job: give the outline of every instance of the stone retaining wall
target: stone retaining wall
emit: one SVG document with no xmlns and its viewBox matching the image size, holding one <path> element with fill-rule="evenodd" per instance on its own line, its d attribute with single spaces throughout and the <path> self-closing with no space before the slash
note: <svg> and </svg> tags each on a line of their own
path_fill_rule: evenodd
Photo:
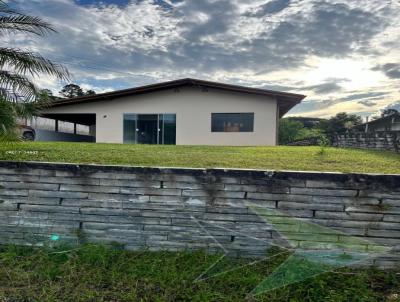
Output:
<svg viewBox="0 0 400 302">
<path fill-rule="evenodd" d="M 373 132 L 369 133 L 359 132 L 349 133 L 342 135 L 338 135 L 334 138 L 333 145 L 337 147 L 341 147 L 362 148 L 366 149 L 387 150 L 391 151 L 400 152 L 400 131 L 383 131 L 381 132 Z"/>
<path fill-rule="evenodd" d="M 351 242 L 355 238 L 366 249 L 377 244 L 395 249 L 370 261 L 380 266 L 391 266 L 399 260 L 397 251 L 400 244 L 400 175 L 373 175 L 307 172 L 280 172 L 247 170 L 152 168 L 13 162 L 0 162 L 0 243 L 30 244 L 37 245 L 54 244 L 58 242 L 69 243 L 91 242 L 118 243 L 128 249 L 172 250 L 193 249 L 204 249 L 228 253 L 237 256 L 262 256 L 270 246 L 275 245 L 293 249 L 308 247 L 316 248 L 330 244 L 334 246 Z M 299 222 L 311 222 L 315 225 L 328 227 L 324 229 L 297 227 Z M 267 214 L 262 214 L 259 209 L 267 209 Z"/>
</svg>

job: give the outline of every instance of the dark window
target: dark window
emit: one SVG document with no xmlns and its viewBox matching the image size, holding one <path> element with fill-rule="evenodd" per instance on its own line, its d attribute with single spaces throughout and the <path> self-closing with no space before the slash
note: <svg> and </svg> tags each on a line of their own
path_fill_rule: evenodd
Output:
<svg viewBox="0 0 400 302">
<path fill-rule="evenodd" d="M 212 113 L 211 120 L 212 118 L 212 127 L 211 125 L 212 132 L 253 132 L 254 126 L 254 113 Z"/>
</svg>

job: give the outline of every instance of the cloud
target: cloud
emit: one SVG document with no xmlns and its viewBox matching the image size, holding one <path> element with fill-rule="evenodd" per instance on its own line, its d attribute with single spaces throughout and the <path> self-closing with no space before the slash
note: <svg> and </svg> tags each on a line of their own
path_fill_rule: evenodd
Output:
<svg viewBox="0 0 400 302">
<path fill-rule="evenodd" d="M 341 98 L 342 101 L 350 101 L 364 99 L 378 98 L 382 98 L 383 96 L 387 95 L 387 92 L 367 92 L 365 93 L 361 93 L 351 94 L 345 97 Z"/>
<path fill-rule="evenodd" d="M 395 109 L 399 111 L 400 113 L 400 101 L 399 101 L 392 103 L 385 107 L 384 109 Z"/>
<path fill-rule="evenodd" d="M 341 95 L 336 97 L 332 96 L 325 98 L 318 99 L 312 98 L 300 104 L 290 111 L 291 116 L 301 113 L 307 116 L 314 117 L 328 117 L 339 112 L 346 112 L 364 116 L 369 115 L 379 114 L 382 108 L 389 107 L 392 103 L 389 92 L 383 91 L 369 91 L 367 92 L 342 92 Z"/>
<path fill-rule="evenodd" d="M 94 59 L 104 65 L 104 58 L 118 68 L 128 65 L 132 69 L 148 71 L 154 68 L 168 70 L 195 71 L 205 74 L 216 72 L 217 70 L 236 71 L 247 69 L 272 71 L 301 65 L 308 55 L 334 56 L 347 55 L 352 51 L 357 40 L 368 40 L 378 33 L 383 23 L 380 17 L 359 9 L 352 8 L 344 4 L 333 4 L 323 1 L 317 1 L 310 6 L 311 12 L 307 16 L 296 10 L 279 17 L 276 24 L 271 26 L 264 17 L 248 17 L 240 11 L 235 1 L 227 0 L 214 1 L 208 0 L 186 1 L 174 5 L 172 11 L 151 0 L 134 1 L 122 8 L 113 5 L 107 6 L 80 6 L 70 1 L 53 1 L 45 0 L 31 4 L 22 1 L 26 7 L 46 16 L 59 30 L 61 34 L 57 37 L 50 40 L 53 53 L 80 55 L 79 57 Z M 267 2 L 268 7 L 282 2 Z"/>
<path fill-rule="evenodd" d="M 297 91 L 298 89 L 298 87 L 289 86 L 276 84 L 267 84 L 260 87 L 261 88 L 269 90 L 274 90 L 288 92 L 293 91 Z"/>
<path fill-rule="evenodd" d="M 193 77 L 266 88 L 310 94 L 314 100 L 323 101 L 318 106 L 332 107 L 338 103 L 354 100 L 363 101 L 363 97 L 351 96 L 353 80 L 350 75 L 344 79 L 334 79 L 335 75 L 314 79 L 304 79 L 304 71 L 317 67 L 309 63 L 315 59 L 332 58 L 365 61 L 366 66 L 373 66 L 380 62 L 395 62 L 399 55 L 393 52 L 400 46 L 395 37 L 400 8 L 377 0 L 360 0 L 356 2 L 340 0 L 310 0 L 306 1 L 292 0 L 120 0 L 107 1 L 81 0 L 15 0 L 16 5 L 22 10 L 41 17 L 53 24 L 59 33 L 42 39 L 21 35 L 3 39 L 8 46 L 32 49 L 51 59 L 66 64 L 74 76 L 74 81 L 104 90 L 125 88 L 184 77 Z M 399 64 L 385 63 L 373 71 L 382 71 L 391 78 L 399 78 Z M 386 102 L 393 102 L 399 98 L 396 88 L 389 87 Z M 63 83 L 54 83 L 46 79 L 41 85 L 59 86 Z M 370 93 L 372 86 L 356 94 Z M 383 82 L 376 83 L 380 86 L 390 85 Z M 306 105 L 304 112 L 312 109 Z"/>
<path fill-rule="evenodd" d="M 387 64 L 375 66 L 375 67 L 371 69 L 377 71 L 375 70 L 383 71 L 387 77 L 394 79 L 400 79 L 400 64 L 398 63 L 385 63 Z"/>
<path fill-rule="evenodd" d="M 280 12 L 289 6 L 290 2 L 290 0 L 274 0 L 266 3 L 257 8 L 256 12 L 252 15 L 255 16 L 264 16 L 268 14 L 274 14 Z"/>
<path fill-rule="evenodd" d="M 358 8 L 352 9 L 345 4 L 333 4 L 323 1 L 315 3 L 315 10 L 312 14 L 313 18 L 304 24 L 296 27 L 295 31 L 291 33 L 295 42 L 299 40 L 295 38 L 295 35 L 304 38 L 300 43 L 307 52 L 322 56 L 332 56 L 336 57 L 349 54 L 351 52 L 357 50 L 357 41 L 367 41 L 379 32 L 383 28 L 384 24 L 383 20 L 379 16 Z M 302 18 L 300 14 L 298 18 Z"/>
<path fill-rule="evenodd" d="M 376 106 L 377 104 L 377 102 L 370 100 L 361 100 L 363 101 L 358 101 L 358 103 L 368 107 L 372 106 Z"/>
<path fill-rule="evenodd" d="M 311 90 L 318 94 L 326 94 L 334 92 L 338 92 L 342 90 L 342 88 L 341 86 L 334 82 L 327 82 L 329 83 L 324 83 L 305 87 L 305 89 Z"/>
<path fill-rule="evenodd" d="M 298 67 L 303 65 L 307 57 L 314 55 L 325 57 L 342 57 L 359 52 L 366 53 L 364 46 L 386 26 L 383 17 L 358 8 L 352 8 L 345 4 L 337 4 L 324 1 L 314 1 L 287 8 L 275 18 L 243 15 L 237 16 L 235 25 L 227 31 L 209 40 L 212 44 L 206 45 L 205 50 L 212 49 L 213 44 L 234 51 L 233 55 L 229 57 L 213 54 L 216 59 L 212 66 L 220 68 L 244 66 L 249 67 L 256 72 L 270 73 L 272 71 Z M 225 66 L 220 66 L 218 62 L 223 62 Z M 232 19 L 228 15 L 226 19 Z"/>
</svg>

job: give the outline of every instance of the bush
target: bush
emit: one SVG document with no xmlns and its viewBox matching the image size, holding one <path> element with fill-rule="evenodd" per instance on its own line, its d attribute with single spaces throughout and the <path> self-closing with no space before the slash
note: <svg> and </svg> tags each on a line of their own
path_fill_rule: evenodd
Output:
<svg viewBox="0 0 400 302">
<path fill-rule="evenodd" d="M 327 138 L 325 133 L 322 129 L 314 128 L 306 128 L 301 122 L 297 121 L 293 121 L 289 119 L 281 119 L 279 126 L 279 145 L 286 145 L 294 141 L 307 139 L 314 138 L 318 143 L 322 141 L 326 142 Z"/>
<path fill-rule="evenodd" d="M 302 123 L 297 121 L 292 121 L 288 119 L 281 119 L 279 123 L 279 144 L 282 145 L 286 145 L 294 140 L 298 134 L 300 130 L 304 129 L 304 127 Z"/>
<path fill-rule="evenodd" d="M 309 128 L 304 128 L 299 131 L 294 140 L 301 140 L 311 138 L 317 138 L 318 142 L 325 141 L 327 140 L 327 137 L 323 130 L 314 128 L 308 129 Z"/>
</svg>

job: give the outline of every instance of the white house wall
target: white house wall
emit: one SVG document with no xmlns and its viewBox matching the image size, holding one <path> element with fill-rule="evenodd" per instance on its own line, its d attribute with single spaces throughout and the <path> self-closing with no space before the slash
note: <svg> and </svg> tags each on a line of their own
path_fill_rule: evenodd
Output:
<svg viewBox="0 0 400 302">
<path fill-rule="evenodd" d="M 111 100 L 63 106 L 48 109 L 43 113 L 96 113 L 96 142 L 115 143 L 123 143 L 123 114 L 128 113 L 150 114 L 165 113 L 176 114 L 176 144 L 181 145 L 237 145 L 241 146 L 262 145 L 276 145 L 277 115 L 277 103 L 276 99 L 251 94 L 230 92 L 211 89 L 204 91 L 200 88 L 184 87 L 177 90 L 172 89 L 132 96 L 123 97 Z M 254 132 L 211 132 L 211 113 L 246 113 L 254 111 Z"/>
</svg>

